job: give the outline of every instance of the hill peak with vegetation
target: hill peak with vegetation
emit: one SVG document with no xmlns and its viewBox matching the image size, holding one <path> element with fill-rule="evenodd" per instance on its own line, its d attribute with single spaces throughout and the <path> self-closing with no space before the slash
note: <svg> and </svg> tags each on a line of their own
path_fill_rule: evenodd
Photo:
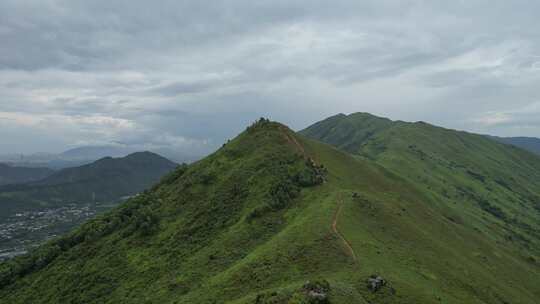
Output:
<svg viewBox="0 0 540 304">
<path fill-rule="evenodd" d="M 52 241 L 28 254 L 0 264 L 0 298 L 10 303 L 411 303 L 535 303 L 539 296 L 538 212 L 534 205 L 540 195 L 537 177 L 538 159 L 525 152 L 486 139 L 422 124 L 396 123 L 363 115 L 355 116 L 355 121 L 343 122 L 341 115 L 317 125 L 317 134 L 333 142 L 336 147 L 306 138 L 281 124 L 261 119 L 213 154 L 193 164 L 180 166 L 149 190 L 129 200 L 110 212 L 90 221 L 68 234 Z M 483 162 L 475 157 L 484 153 Z M 521 156 L 531 157 L 522 162 Z"/>
<path fill-rule="evenodd" d="M 70 183 L 96 181 L 101 180 L 106 177 L 111 178 L 126 179 L 137 176 L 137 179 L 145 179 L 140 181 L 131 180 L 134 188 L 144 190 L 139 185 L 145 184 L 148 187 L 162 176 L 178 165 L 157 154 L 145 151 L 147 152 L 136 152 L 120 158 L 104 157 L 92 163 L 77 167 L 63 169 L 48 177 L 38 182 L 32 183 L 32 185 L 46 186 Z"/>
<path fill-rule="evenodd" d="M 78 167 L 68 168 L 57 171 L 43 179 L 36 181 L 18 185 L 8 185 L 0 187 L 0 202 L 2 212 L 0 216 L 10 213 L 49 207 L 61 206 L 70 203 L 111 202 L 117 201 L 123 197 L 136 194 L 148 188 L 158 181 L 163 176 L 176 168 L 176 164 L 156 154 L 149 152 L 139 152 L 120 158 L 105 157 L 92 163 Z"/>
</svg>

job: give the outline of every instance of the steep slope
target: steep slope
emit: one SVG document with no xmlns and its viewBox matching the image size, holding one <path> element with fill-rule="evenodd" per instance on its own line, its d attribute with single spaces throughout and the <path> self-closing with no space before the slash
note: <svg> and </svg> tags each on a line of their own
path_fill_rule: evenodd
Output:
<svg viewBox="0 0 540 304">
<path fill-rule="evenodd" d="M 231 299 L 243 297 L 247 292 L 272 286 L 279 286 L 279 273 L 269 274 L 264 263 L 252 268 L 247 266 L 253 262 L 261 263 L 261 258 L 281 258 L 264 246 L 275 246 L 291 237 L 304 237 L 293 233 L 284 233 L 284 237 L 276 237 L 286 229 L 299 229 L 287 224 L 295 219 L 304 217 L 293 206 L 299 204 L 300 188 L 322 183 L 323 171 L 304 157 L 302 147 L 287 128 L 277 124 L 261 121 L 213 155 L 188 167 L 181 167 L 152 190 L 130 200 L 114 212 L 93 221 L 66 237 L 41 248 L 33 254 L 3 265 L 1 298 L 16 302 L 48 303 L 62 301 L 119 303 L 173 302 L 180 299 L 186 303 L 209 302 L 213 299 Z M 301 248 L 296 248 L 292 254 L 303 260 Z M 311 251 L 320 250 L 311 243 Z"/>
<path fill-rule="evenodd" d="M 494 137 L 492 136 L 491 138 L 502 143 L 513 145 L 517 147 L 521 148 L 540 155 L 540 140 L 539 138 L 529 137 Z"/>
<path fill-rule="evenodd" d="M 534 242 L 524 249 L 506 240 L 506 225 L 484 213 L 477 222 L 477 208 L 461 206 L 472 213 L 448 206 L 409 178 L 404 178 L 368 159 L 353 156 L 327 145 L 301 137 L 282 125 L 261 120 L 215 153 L 192 165 L 180 167 L 148 192 L 129 200 L 113 211 L 89 222 L 66 236 L 51 242 L 28 255 L 0 264 L 0 299 L 7 303 L 395 303 L 536 303 L 540 295 L 540 268 L 531 253 L 537 254 Z M 376 292 L 369 291 L 365 282 L 372 273 L 382 276 L 389 282 Z"/>
<path fill-rule="evenodd" d="M 42 180 L 30 183 L 18 185 L 9 185 L 0 187 L 0 216 L 10 213 L 38 208 L 56 206 L 73 202 L 104 202 L 117 200 L 124 196 L 132 195 L 144 190 L 156 182 L 164 175 L 173 170 L 177 165 L 162 157 L 149 152 L 141 152 L 129 155 L 123 158 L 115 159 L 108 157 L 87 165 L 79 167 L 64 169 L 53 174 Z"/>
<path fill-rule="evenodd" d="M 54 171 L 48 168 L 39 168 L 21 167 L 17 167 L 4 164 L 0 164 L 0 185 L 12 184 L 16 184 L 30 182 L 40 180 L 45 178 L 50 175 L 54 173 Z"/>
</svg>

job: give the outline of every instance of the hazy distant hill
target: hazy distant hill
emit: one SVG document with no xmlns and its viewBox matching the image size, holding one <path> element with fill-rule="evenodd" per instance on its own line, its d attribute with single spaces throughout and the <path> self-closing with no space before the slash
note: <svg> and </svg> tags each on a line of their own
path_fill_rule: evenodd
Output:
<svg viewBox="0 0 540 304">
<path fill-rule="evenodd" d="M 86 165 L 61 170 L 39 181 L 20 185 L 9 185 L 0 187 L 0 214 L 4 214 L 10 210 L 20 210 L 59 205 L 72 202 L 104 202 L 117 200 L 122 197 L 132 195 L 142 191 L 158 181 L 163 176 L 175 168 L 176 164 L 156 154 L 148 152 L 139 152 L 120 158 L 107 157 Z"/>
<path fill-rule="evenodd" d="M 529 151 L 540 155 L 540 140 L 539 138 L 527 137 L 491 137 L 494 139 L 500 142 L 513 145 Z"/>
<path fill-rule="evenodd" d="M 105 157 L 123 157 L 131 153 L 135 153 L 137 149 L 133 147 L 123 146 L 84 146 L 65 151 L 59 155 L 58 159 L 61 160 L 71 161 L 80 160 L 91 160 L 93 161 Z M 151 152 L 153 152 L 179 163 L 189 163 L 199 159 L 200 155 L 189 154 L 166 148 L 157 148 Z"/>
<path fill-rule="evenodd" d="M 15 154 L 0 155 L 0 163 L 5 163 L 13 166 L 24 167 L 48 167 L 56 170 L 85 165 L 105 157 L 114 157 L 116 158 L 123 157 L 141 150 L 141 148 L 125 146 L 112 146 L 85 146 L 74 148 L 58 154 L 44 153 L 38 153 L 26 155 L 13 155 Z M 191 153 L 187 151 L 178 151 L 174 149 L 166 148 L 155 148 L 152 152 L 163 156 L 170 160 L 179 163 L 190 163 L 201 158 L 203 154 L 197 154 L 198 152 Z"/>
<path fill-rule="evenodd" d="M 177 169 L 149 191 L 127 201 L 111 212 L 97 218 L 59 239 L 52 241 L 33 252 L 0 265 L 0 298 L 9 303 L 241 303 L 265 304 L 316 303 L 353 304 L 428 303 L 469 304 L 506 303 L 537 304 L 540 294 L 540 158 L 523 150 L 498 143 L 482 136 L 440 128 L 423 123 L 395 122 L 365 114 L 337 116 L 316 124 L 301 133 L 319 140 L 331 142 L 333 146 L 304 137 L 277 123 L 261 120 L 211 155 L 200 161 Z"/>
<path fill-rule="evenodd" d="M 0 185 L 24 183 L 39 180 L 51 175 L 54 171 L 48 168 L 38 168 L 16 167 L 0 163 Z"/>
<path fill-rule="evenodd" d="M 123 157 L 135 151 L 124 147 L 110 146 L 85 146 L 71 149 L 64 152 L 59 155 L 59 159 L 82 160 L 94 160 L 106 157 Z"/>
</svg>

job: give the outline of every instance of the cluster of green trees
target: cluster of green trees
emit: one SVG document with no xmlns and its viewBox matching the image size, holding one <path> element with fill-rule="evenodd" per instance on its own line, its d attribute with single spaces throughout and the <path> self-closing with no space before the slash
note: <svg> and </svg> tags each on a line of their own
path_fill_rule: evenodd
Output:
<svg viewBox="0 0 540 304">
<path fill-rule="evenodd" d="M 268 119 L 263 117 L 260 118 L 252 124 L 246 128 L 246 131 L 249 132 L 254 132 L 255 130 L 263 128 L 273 123 Z"/>
<path fill-rule="evenodd" d="M 290 206 L 291 202 L 299 195 L 302 188 L 310 187 L 322 184 L 326 178 L 327 172 L 324 166 L 316 164 L 312 159 L 296 155 L 290 159 L 288 163 L 274 164 L 274 170 L 279 172 L 277 181 L 271 186 L 265 203 L 257 207 L 248 215 L 248 219 L 251 220 L 258 218 L 269 212 L 282 210 Z"/>
</svg>

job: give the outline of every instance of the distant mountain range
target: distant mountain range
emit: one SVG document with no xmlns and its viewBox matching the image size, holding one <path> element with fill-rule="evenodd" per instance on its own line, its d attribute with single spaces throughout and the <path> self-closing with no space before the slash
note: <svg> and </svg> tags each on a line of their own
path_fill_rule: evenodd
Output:
<svg viewBox="0 0 540 304">
<path fill-rule="evenodd" d="M 506 303 L 537 304 L 540 294 L 540 157 L 517 147 L 497 142 L 484 136 L 442 128 L 421 122 L 413 123 L 391 120 L 363 113 L 337 115 L 316 123 L 300 132 L 294 132 L 282 124 L 261 119 L 214 153 L 199 161 L 176 169 L 149 190 L 124 202 L 112 211 L 89 221 L 73 231 L 44 245 L 29 253 L 0 264 L 0 298 L 6 303 L 225 303 L 251 304 L 330 303 L 336 304 L 445 303 Z M 57 185 L 95 174 L 68 174 L 49 178 Z M 77 188 L 88 197 L 91 186 Z M 121 185 L 116 178 L 102 178 Z"/>
<path fill-rule="evenodd" d="M 140 150 L 134 147 L 130 147 L 121 145 L 104 145 L 100 146 L 85 146 L 74 148 L 58 154 L 44 153 L 38 153 L 27 155 L 17 155 L 13 154 L 5 155 L 0 155 L 0 163 L 5 163 L 12 166 L 23 167 L 47 167 L 53 169 L 61 169 L 79 166 L 91 163 L 105 157 L 113 157 L 117 158 L 126 156 L 130 154 L 135 153 Z M 203 155 L 188 154 L 165 148 L 159 148 L 152 152 L 163 156 L 177 163 L 190 163 L 201 158 Z"/>
<path fill-rule="evenodd" d="M 529 151 L 540 155 L 540 140 L 539 138 L 529 137 L 499 137 L 491 136 L 491 138 L 500 142 L 507 144 L 513 145 L 515 146 Z"/>
<path fill-rule="evenodd" d="M 54 173 L 55 171 L 48 168 L 36 168 L 20 167 L 16 167 L 0 163 L 0 185 L 13 184 L 25 183 L 33 181 L 41 180 Z"/>
<path fill-rule="evenodd" d="M 161 177 L 174 169 L 178 164 L 151 152 L 137 152 L 122 158 L 116 158 L 106 157 L 92 163 L 78 167 L 64 169 L 54 173 L 41 180 L 18 185 L 6 185 L 0 187 L 0 216 L 18 211 L 55 206 L 70 203 L 106 202 L 118 200 L 123 197 L 133 195 L 142 191 L 158 181 Z"/>
<path fill-rule="evenodd" d="M 82 147 L 79 147 L 68 150 L 60 154 L 59 157 L 63 159 L 80 160 L 98 159 L 106 157 L 122 157 L 134 152 L 132 149 L 126 147 L 114 146 L 86 146 Z"/>
</svg>

